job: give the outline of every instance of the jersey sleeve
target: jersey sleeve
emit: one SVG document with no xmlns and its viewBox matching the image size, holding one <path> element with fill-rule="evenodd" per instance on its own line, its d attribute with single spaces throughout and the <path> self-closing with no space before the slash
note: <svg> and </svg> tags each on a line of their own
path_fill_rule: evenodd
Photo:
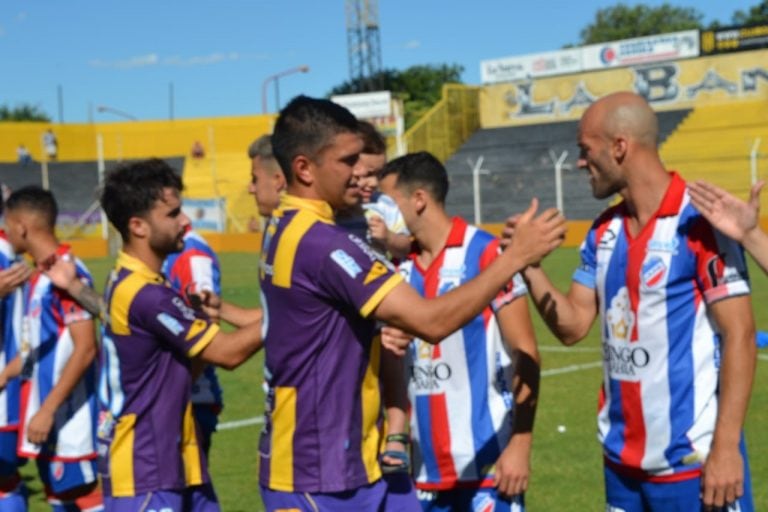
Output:
<svg viewBox="0 0 768 512">
<path fill-rule="evenodd" d="M 317 273 L 318 284 L 325 294 L 338 301 L 354 306 L 366 318 L 393 288 L 404 279 L 395 270 L 391 263 L 356 236 L 348 233 L 337 233 L 330 242 L 321 262 L 322 270 Z"/>
<path fill-rule="evenodd" d="M 727 237 L 716 230 L 702 217 L 697 217 L 689 233 L 688 243 L 690 248 L 696 256 L 697 278 L 697 283 L 702 291 L 705 301 L 709 304 L 725 298 L 748 294 L 750 290 L 748 275 L 743 249 L 737 242 Z"/>
<path fill-rule="evenodd" d="M 527 295 L 528 291 L 527 287 L 521 275 L 517 272 L 510 281 L 501 289 L 491 304 L 492 311 L 496 313 L 504 306 L 511 303 L 516 299 Z M 501 249 L 498 239 L 494 238 L 487 245 L 481 255 L 479 265 L 480 270 L 483 271 L 500 255 Z"/>
<path fill-rule="evenodd" d="M 198 355 L 212 340 L 219 331 L 219 326 L 211 321 L 206 315 L 193 309 L 187 305 L 181 296 L 172 289 L 164 286 L 146 286 L 132 303 L 131 319 L 156 336 L 165 344 L 178 353 L 191 357 Z"/>
<path fill-rule="evenodd" d="M 596 273 L 597 267 L 596 263 L 597 231 L 597 221 L 590 229 L 580 248 L 580 255 L 581 261 L 579 266 L 573 274 L 572 280 L 591 289 L 596 289 Z"/>
</svg>

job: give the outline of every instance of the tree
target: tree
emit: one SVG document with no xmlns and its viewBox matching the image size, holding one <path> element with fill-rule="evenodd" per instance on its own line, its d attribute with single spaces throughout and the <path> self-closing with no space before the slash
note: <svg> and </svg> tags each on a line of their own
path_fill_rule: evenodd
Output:
<svg viewBox="0 0 768 512">
<path fill-rule="evenodd" d="M 733 14 L 732 19 L 733 24 L 738 25 L 747 25 L 768 23 L 768 0 L 762 0 L 759 4 L 751 7 L 747 13 L 739 9 Z"/>
<path fill-rule="evenodd" d="M 665 3 L 658 7 L 652 7 L 641 4 L 630 6 L 620 3 L 614 6 L 598 9 L 594 21 L 581 30 L 579 45 L 584 45 L 685 30 L 702 28 L 703 14 L 693 7 L 676 7 Z"/>
<path fill-rule="evenodd" d="M 408 128 L 414 123 L 441 98 L 442 86 L 447 83 L 461 83 L 461 78 L 464 68 L 457 64 L 442 64 L 440 65 L 418 65 L 410 67 L 403 71 L 395 70 L 383 70 L 370 78 L 362 81 L 357 79 L 346 81 L 330 90 L 329 96 L 340 94 L 350 94 L 375 90 L 390 90 L 395 97 L 403 101 L 405 113 L 405 124 Z"/>
<path fill-rule="evenodd" d="M 50 122 L 51 118 L 37 106 L 26 104 L 19 104 L 12 108 L 11 108 L 6 105 L 0 105 L 0 122 L 14 122 L 35 121 Z"/>
</svg>

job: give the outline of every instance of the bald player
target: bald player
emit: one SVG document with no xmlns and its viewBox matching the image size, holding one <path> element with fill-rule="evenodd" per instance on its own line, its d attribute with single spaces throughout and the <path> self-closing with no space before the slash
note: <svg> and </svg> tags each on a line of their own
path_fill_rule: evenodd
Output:
<svg viewBox="0 0 768 512">
<path fill-rule="evenodd" d="M 658 125 L 656 115 L 642 97 L 624 91 L 599 99 L 585 111 L 578 130 L 579 167 L 587 171 L 595 198 L 602 199 L 617 193 L 623 200 L 597 217 L 581 247 L 581 263 L 566 294 L 555 288 L 541 267 L 527 267 L 523 272 L 538 310 L 554 334 L 567 346 L 584 339 L 599 312 L 604 365 L 604 380 L 599 399 L 598 436 L 603 446 L 608 511 L 629 511 L 705 510 L 753 510 L 742 428 L 751 390 L 756 358 L 749 286 L 742 247 L 717 232 L 693 206 L 682 177 L 665 169 L 657 150 Z M 509 219 L 506 232 L 514 230 L 514 218 Z"/>
</svg>

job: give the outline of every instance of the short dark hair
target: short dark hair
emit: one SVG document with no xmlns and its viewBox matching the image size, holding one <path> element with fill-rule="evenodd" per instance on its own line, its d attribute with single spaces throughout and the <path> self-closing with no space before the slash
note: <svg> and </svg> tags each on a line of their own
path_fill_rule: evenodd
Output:
<svg viewBox="0 0 768 512">
<path fill-rule="evenodd" d="M 29 185 L 16 190 L 9 196 L 5 203 L 5 210 L 8 212 L 22 210 L 26 210 L 34 212 L 40 215 L 45 222 L 47 227 L 51 229 L 55 228 L 58 211 L 58 207 L 55 198 L 51 192 L 36 185 Z"/>
<path fill-rule="evenodd" d="M 154 205 L 155 201 L 162 199 L 164 188 L 171 188 L 179 191 L 183 190 L 182 180 L 173 168 L 161 159 L 154 158 L 120 165 L 110 172 L 105 181 L 100 200 L 101 205 L 110 221 L 120 234 L 124 242 L 128 241 L 129 235 L 128 225 L 131 217 L 142 216 L 148 213 Z"/>
<path fill-rule="evenodd" d="M 363 146 L 362 153 L 378 155 L 386 154 L 386 143 L 382 135 L 378 131 L 374 125 L 366 121 L 360 120 L 358 122 L 358 130 L 363 142 Z"/>
<path fill-rule="evenodd" d="M 357 133 L 357 119 L 344 107 L 328 100 L 311 98 L 301 95 L 294 98 L 280 113 L 275 125 L 271 140 L 273 152 L 289 184 L 293 181 L 292 162 L 299 155 L 303 155 L 314 160 L 320 152 L 331 143 L 332 138 L 341 133 Z"/>
<path fill-rule="evenodd" d="M 397 187 L 405 189 L 411 192 L 417 188 L 422 188 L 428 191 L 437 202 L 444 204 L 446 199 L 449 187 L 447 172 L 442 163 L 430 153 L 424 151 L 415 153 L 406 154 L 387 163 L 380 173 L 380 179 L 393 174 L 397 176 Z"/>
</svg>

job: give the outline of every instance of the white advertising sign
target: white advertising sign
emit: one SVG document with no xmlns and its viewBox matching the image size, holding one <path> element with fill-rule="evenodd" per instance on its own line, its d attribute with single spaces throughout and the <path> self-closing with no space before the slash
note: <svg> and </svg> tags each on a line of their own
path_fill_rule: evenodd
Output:
<svg viewBox="0 0 768 512">
<path fill-rule="evenodd" d="M 486 84 L 512 81 L 530 78 L 578 72 L 582 69 L 580 49 L 568 49 L 570 50 L 555 51 L 489 60 L 481 61 L 481 81 Z"/>
<path fill-rule="evenodd" d="M 391 115 L 391 95 L 390 91 L 377 91 L 377 92 L 343 95 L 336 95 L 331 97 L 331 101 L 341 105 L 348 109 L 354 115 L 358 118 L 368 118 L 385 117 Z"/>
<path fill-rule="evenodd" d="M 225 200 L 217 198 L 207 199 L 192 199 L 184 198 L 182 206 L 182 211 L 190 218 L 193 228 L 197 230 L 222 232 L 225 230 L 226 220 Z"/>
<path fill-rule="evenodd" d="M 602 69 L 611 67 L 626 66 L 669 60 L 675 60 L 684 58 L 695 57 L 699 56 L 699 35 L 697 30 L 684 31 L 637 38 L 591 45 L 582 48 L 582 64 L 584 70 Z"/>
</svg>

